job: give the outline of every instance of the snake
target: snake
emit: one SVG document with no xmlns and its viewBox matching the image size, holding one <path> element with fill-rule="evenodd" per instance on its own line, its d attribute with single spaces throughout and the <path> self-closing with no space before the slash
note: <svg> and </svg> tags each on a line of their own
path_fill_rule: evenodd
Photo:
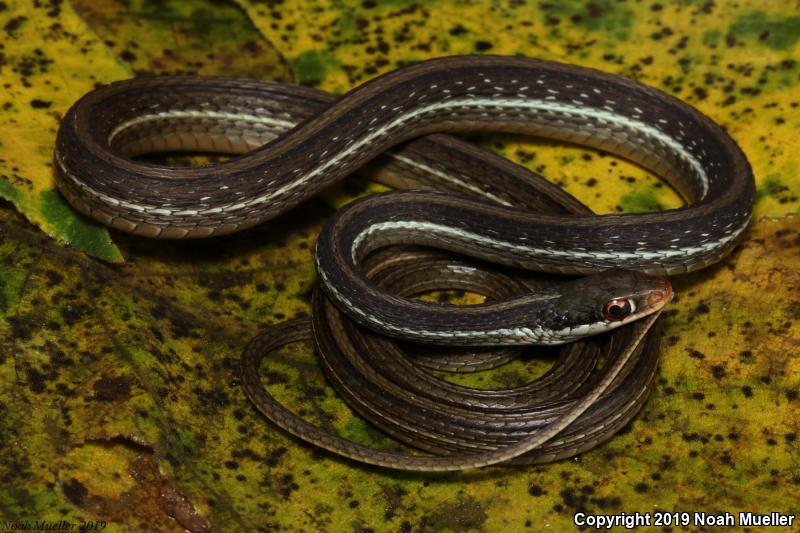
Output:
<svg viewBox="0 0 800 533">
<path fill-rule="evenodd" d="M 519 354 L 503 354 L 493 363 L 479 353 L 428 353 L 429 345 L 407 344 L 373 332 L 348 319 L 318 288 L 314 293 L 312 319 L 294 319 L 265 328 L 246 345 L 241 361 L 241 384 L 256 407 L 278 426 L 307 442 L 353 460 L 392 469 L 433 472 L 463 470 L 497 463 L 516 464 L 544 463 L 571 457 L 606 441 L 629 422 L 643 406 L 653 386 L 657 366 L 659 336 L 657 330 L 646 336 L 658 313 L 601 337 L 592 337 L 565 345 L 546 374 L 522 386 L 500 389 L 478 389 L 455 385 L 430 373 L 428 369 L 464 371 L 464 365 L 492 368 Z M 260 362 L 285 344 L 314 339 L 324 370 L 331 384 L 359 414 L 391 436 L 411 447 L 444 456 L 421 456 L 394 449 L 379 450 L 342 438 L 329 429 L 315 425 L 292 413 L 264 388 L 259 377 Z M 520 280 L 476 265 L 414 249 L 370 256 L 368 271 L 381 288 L 403 296 L 452 286 L 481 292 L 495 299 L 532 289 Z"/>
<path fill-rule="evenodd" d="M 99 87 L 76 102 L 64 116 L 55 143 L 56 184 L 75 209 L 111 227 L 140 236 L 172 239 L 205 237 L 241 231 L 282 214 L 356 170 L 396 188 L 433 188 L 446 191 L 406 191 L 368 197 L 345 206 L 325 226 L 316 244 L 317 274 L 327 297 L 354 321 L 384 335 L 421 342 L 476 345 L 560 344 L 614 329 L 643 317 L 639 338 L 586 398 L 597 399 L 609 387 L 672 294 L 662 276 L 691 272 L 720 261 L 741 241 L 751 218 L 755 192 L 753 174 L 745 155 L 724 129 L 685 102 L 629 79 L 583 67 L 521 57 L 461 56 L 424 61 L 375 78 L 339 98 L 309 88 L 252 80 L 183 76 L 131 79 Z M 684 207 L 651 213 L 597 215 L 575 208 L 575 201 L 553 184 L 531 178 L 506 161 L 441 133 L 479 131 L 520 133 L 591 147 L 634 161 L 663 179 L 687 200 Z M 368 257 L 386 246 L 429 245 L 502 265 L 562 274 L 591 274 L 588 278 L 476 306 L 438 307 L 380 291 L 362 267 Z M 590 408 L 585 398 L 546 430 L 519 443 L 464 458 L 387 459 L 388 466 L 430 469 L 453 469 L 501 462 L 536 448 Z M 143 162 L 133 158 L 153 151 L 205 151 L 237 154 L 228 161 L 203 167 L 177 168 Z M 515 200 L 530 191 L 547 213 L 516 205 Z"/>
</svg>

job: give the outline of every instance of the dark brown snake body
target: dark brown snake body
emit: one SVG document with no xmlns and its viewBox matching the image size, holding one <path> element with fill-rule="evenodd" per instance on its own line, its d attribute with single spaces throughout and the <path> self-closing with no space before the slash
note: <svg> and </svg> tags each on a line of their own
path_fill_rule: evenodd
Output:
<svg viewBox="0 0 800 533">
<path fill-rule="evenodd" d="M 754 191 L 752 172 L 742 152 L 724 131 L 695 109 L 665 94 L 623 78 L 575 66 L 508 57 L 456 57 L 426 62 L 382 76 L 338 99 L 313 90 L 255 81 L 184 77 L 129 80 L 94 91 L 75 104 L 61 124 L 56 153 L 59 188 L 77 209 L 115 228 L 146 236 L 169 238 L 201 237 L 238 231 L 281 214 L 325 186 L 360 168 L 393 187 L 434 187 L 474 198 L 416 191 L 368 198 L 345 207 L 324 229 L 317 246 L 317 269 L 326 295 L 352 319 L 382 334 L 429 343 L 472 344 L 563 343 L 649 316 L 629 329 L 618 358 L 608 355 L 607 373 L 578 387 L 582 399 L 545 390 L 544 401 L 568 404 L 530 436 L 494 434 L 475 447 L 465 444 L 443 445 L 420 429 L 406 428 L 428 450 L 479 454 L 441 458 L 385 457 L 331 442 L 268 408 L 284 427 L 320 445 L 357 459 L 398 468 L 444 470 L 502 462 L 541 446 L 576 419 L 586 415 L 585 436 L 537 457 L 557 459 L 607 439 L 615 423 L 602 424 L 590 404 L 611 390 L 635 401 L 624 413 L 636 412 L 650 381 L 641 378 L 633 390 L 621 376 L 638 374 L 624 370 L 643 353 L 638 342 L 670 295 L 668 282 L 631 272 L 604 273 L 521 296 L 508 295 L 479 306 L 441 307 L 410 300 L 401 285 L 394 296 L 368 278 L 364 264 L 388 245 L 421 245 L 438 247 L 509 266 L 571 274 L 626 268 L 651 274 L 672 274 L 696 270 L 720 260 L 739 242 L 751 216 Z M 596 147 L 637 162 L 664 178 L 688 200 L 688 207 L 655 213 L 594 216 L 558 188 L 501 159 L 461 142 L 434 131 L 512 130 Z M 178 169 L 133 161 L 131 156 L 163 150 L 197 150 L 248 154 L 209 167 Z M 334 307 L 316 303 L 314 333 L 326 356 L 353 337 L 337 333 Z M 402 432 L 386 416 L 373 413 L 364 416 L 398 437 Z M 294 324 L 280 330 L 289 340 L 307 337 L 308 325 Z M 363 414 L 377 405 L 345 393 Z M 385 406 L 411 413 L 399 396 L 393 396 Z M 245 371 L 245 386 L 256 403 L 254 375 Z M 251 373 L 257 357 L 251 353 L 242 362 Z M 345 363 L 340 360 L 327 368 L 333 378 Z M 285 342 L 273 339 L 253 345 L 272 348 Z M 375 159 L 393 146 L 389 156 Z"/>
</svg>

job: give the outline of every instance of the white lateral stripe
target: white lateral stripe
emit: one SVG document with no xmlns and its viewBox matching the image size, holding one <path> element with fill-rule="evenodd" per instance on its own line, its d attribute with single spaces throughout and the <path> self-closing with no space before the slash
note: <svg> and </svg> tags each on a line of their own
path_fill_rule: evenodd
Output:
<svg viewBox="0 0 800 533">
<path fill-rule="evenodd" d="M 142 123 L 154 121 L 159 121 L 177 118 L 204 118 L 222 120 L 235 120 L 268 125 L 280 129 L 287 130 L 295 126 L 296 122 L 278 119 L 273 117 L 243 113 L 235 113 L 207 110 L 202 111 L 198 110 L 172 110 L 151 114 L 141 115 L 120 124 L 109 135 L 108 141 L 109 145 L 117 135 L 127 129 Z"/>
<path fill-rule="evenodd" d="M 560 113 L 614 123 L 659 141 L 667 146 L 690 165 L 699 177 L 702 187 L 702 198 L 707 194 L 709 187 L 709 178 L 700 161 L 677 140 L 649 124 L 609 111 L 550 101 L 513 98 L 503 99 L 481 98 L 460 98 L 433 103 L 407 111 L 380 128 L 373 130 L 356 142 L 350 141 L 342 150 L 333 157 L 323 162 L 306 175 L 279 188 L 265 193 L 258 197 L 248 200 L 248 205 L 269 202 L 292 191 L 318 176 L 325 173 L 353 154 L 409 121 L 433 112 L 454 108 L 477 107 L 489 107 L 497 109 L 511 108 Z M 279 125 L 288 128 L 295 126 L 293 122 L 254 115 L 208 111 L 173 111 L 137 117 L 118 126 L 110 136 L 110 140 L 122 130 L 134 124 L 150 120 L 160 120 L 166 117 L 204 117 L 260 122 L 272 125 Z M 222 209 L 226 210 L 230 207 L 223 204 Z M 151 206 L 156 209 L 162 206 Z"/>
<path fill-rule="evenodd" d="M 376 223 L 362 230 L 353 241 L 351 249 L 351 256 L 355 262 L 359 248 L 365 239 L 373 233 L 389 230 L 409 230 L 448 237 L 452 237 L 495 249 L 507 250 L 523 253 L 531 257 L 539 256 L 564 257 L 579 259 L 650 259 L 680 256 L 689 256 L 699 252 L 710 251 L 723 246 L 735 239 L 749 225 L 749 217 L 740 227 L 715 241 L 679 248 L 672 248 L 668 250 L 644 251 L 636 253 L 626 252 L 590 252 L 552 248 L 541 248 L 494 239 L 488 236 L 480 235 L 457 228 L 434 223 L 417 221 L 392 221 Z"/>
<path fill-rule="evenodd" d="M 489 192 L 483 190 L 479 187 L 464 181 L 455 176 L 446 173 L 424 164 L 415 161 L 406 157 L 396 154 L 391 154 L 391 157 L 405 164 L 421 170 L 437 177 L 445 181 L 458 184 L 463 187 L 478 194 L 483 197 L 491 199 L 502 205 L 511 206 L 509 202 Z"/>
<path fill-rule="evenodd" d="M 337 300 L 347 307 L 351 311 L 370 323 L 386 330 L 410 336 L 444 339 L 461 338 L 459 339 L 473 338 L 477 341 L 481 340 L 503 338 L 514 338 L 523 343 L 534 341 L 546 344 L 559 344 L 592 333 L 597 333 L 607 329 L 608 322 L 600 322 L 578 326 L 574 328 L 566 328 L 557 331 L 537 326 L 533 329 L 528 327 L 504 328 L 481 330 L 459 330 L 437 331 L 422 329 L 418 330 L 400 327 L 389 323 L 384 322 L 377 317 L 366 313 L 356 306 L 328 281 L 330 280 L 317 261 L 317 271 L 323 284 L 331 291 Z"/>
<path fill-rule="evenodd" d="M 499 108 L 522 108 L 545 111 L 558 111 L 564 113 L 597 118 L 620 124 L 657 139 L 667 145 L 690 164 L 700 178 L 703 188 L 702 199 L 708 191 L 708 177 L 700 162 L 677 141 L 659 130 L 645 123 L 616 114 L 595 109 L 585 109 L 579 107 L 539 100 L 517 99 L 456 99 L 439 102 L 409 111 L 397 117 L 384 126 L 363 137 L 357 142 L 353 142 L 334 157 L 324 162 L 301 179 L 287 184 L 277 190 L 266 193 L 263 197 L 250 201 L 257 202 L 268 201 L 289 192 L 328 170 L 366 145 L 373 143 L 394 129 L 419 116 L 444 109 L 473 106 L 478 107 L 485 106 Z"/>
</svg>

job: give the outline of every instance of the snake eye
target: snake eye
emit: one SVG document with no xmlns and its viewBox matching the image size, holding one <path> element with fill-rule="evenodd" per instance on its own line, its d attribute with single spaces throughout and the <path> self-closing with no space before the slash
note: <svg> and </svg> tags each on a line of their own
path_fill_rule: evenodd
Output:
<svg viewBox="0 0 800 533">
<path fill-rule="evenodd" d="M 630 315 L 633 310 L 633 303 L 628 299 L 614 299 L 607 301 L 603 307 L 603 315 L 606 320 L 611 321 L 618 321 L 623 319 Z"/>
</svg>

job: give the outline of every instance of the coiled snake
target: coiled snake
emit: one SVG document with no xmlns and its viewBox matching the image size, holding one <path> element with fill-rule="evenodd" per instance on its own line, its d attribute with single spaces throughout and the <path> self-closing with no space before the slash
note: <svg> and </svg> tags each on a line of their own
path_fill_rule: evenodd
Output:
<svg viewBox="0 0 800 533">
<path fill-rule="evenodd" d="M 280 215 L 328 185 L 357 170 L 398 188 L 433 188 L 448 192 L 413 191 L 374 195 L 346 206 L 325 227 L 316 246 L 317 269 L 324 294 L 315 296 L 313 332 L 329 374 L 359 412 L 395 436 L 446 457 L 407 456 L 365 449 L 316 429 L 284 411 L 262 391 L 256 374 L 262 351 L 310 336 L 308 323 L 289 323 L 256 338 L 243 357 L 243 382 L 251 398 L 281 426 L 317 444 L 356 459 L 401 469 L 450 470 L 508 461 L 523 454 L 528 462 L 569 456 L 606 439 L 639 409 L 653 377 L 655 340 L 639 343 L 672 293 L 667 280 L 653 276 L 689 272 L 719 261 L 739 242 L 749 222 L 754 198 L 753 176 L 744 154 L 722 129 L 686 103 L 628 79 L 580 67 L 516 57 L 466 56 L 431 60 L 383 75 L 338 98 L 310 89 L 268 82 L 200 77 L 165 77 L 117 82 L 88 93 L 69 110 L 58 132 L 56 155 L 58 187 L 76 209 L 114 228 L 152 238 L 196 238 L 235 232 Z M 481 403 L 490 413 L 500 405 L 445 384 L 444 414 L 425 411 L 432 401 L 423 397 L 433 385 L 405 363 L 391 367 L 403 375 L 394 382 L 349 357 L 367 351 L 381 361 L 404 360 L 393 343 L 342 320 L 340 313 L 380 334 L 418 342 L 473 345 L 562 344 L 645 318 L 593 344 L 601 347 L 583 366 L 574 361 L 585 345 L 569 345 L 550 374 L 524 388 L 537 401 L 532 408 L 505 399 L 511 418 L 471 417 Z M 639 163 L 667 181 L 686 198 L 687 207 L 648 214 L 593 215 L 557 187 L 496 156 L 440 133 L 483 130 L 519 132 L 594 147 Z M 414 249 L 387 255 L 390 246 L 438 247 L 497 264 L 553 273 L 593 275 L 531 292 L 519 279 L 494 277 L 482 267 Z M 176 150 L 245 154 L 208 167 L 172 168 L 131 159 L 147 152 Z M 487 293 L 494 299 L 478 306 L 440 306 L 409 299 L 414 293 L 452 286 Z M 418 279 L 396 284 L 383 291 L 377 277 Z M 435 276 L 410 275 L 414 265 L 437 268 Z M 602 375 L 591 371 L 601 355 L 607 359 Z M 348 381 L 355 373 L 368 381 Z"/>
</svg>

